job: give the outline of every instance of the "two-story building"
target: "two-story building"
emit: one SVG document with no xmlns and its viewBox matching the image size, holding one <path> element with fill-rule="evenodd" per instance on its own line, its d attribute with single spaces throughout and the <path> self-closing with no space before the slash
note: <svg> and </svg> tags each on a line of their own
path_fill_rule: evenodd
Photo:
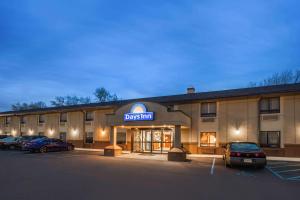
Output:
<svg viewBox="0 0 300 200">
<path fill-rule="evenodd" d="M 10 134 L 15 136 L 26 135 L 43 135 L 58 138 L 72 142 L 76 147 L 93 148 L 104 148 L 116 144 L 124 149 L 139 152 L 163 153 L 168 152 L 174 147 L 182 146 L 191 153 L 198 153 L 221 154 L 223 144 L 232 141 L 246 141 L 257 142 L 264 148 L 268 155 L 287 156 L 300 156 L 300 84 L 282 85 L 196 93 L 194 88 L 189 88 L 187 94 L 146 98 L 79 105 L 19 111 L 0 112 L 0 134 Z"/>
</svg>

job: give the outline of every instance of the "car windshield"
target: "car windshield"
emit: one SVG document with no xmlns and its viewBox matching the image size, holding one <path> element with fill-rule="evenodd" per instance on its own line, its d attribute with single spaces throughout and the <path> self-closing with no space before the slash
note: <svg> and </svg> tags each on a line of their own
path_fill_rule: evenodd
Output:
<svg viewBox="0 0 300 200">
<path fill-rule="evenodd" d="M 46 137 L 43 137 L 41 138 L 34 139 L 30 142 L 34 142 L 43 141 L 47 139 Z"/>
<path fill-rule="evenodd" d="M 0 141 L 5 142 L 11 142 L 16 140 L 16 138 L 12 137 L 9 137 L 5 138 L 0 140 Z"/>
<path fill-rule="evenodd" d="M 258 144 L 252 143 L 232 143 L 231 146 L 231 150 L 234 151 L 257 151 L 261 149 L 256 145 Z"/>
</svg>

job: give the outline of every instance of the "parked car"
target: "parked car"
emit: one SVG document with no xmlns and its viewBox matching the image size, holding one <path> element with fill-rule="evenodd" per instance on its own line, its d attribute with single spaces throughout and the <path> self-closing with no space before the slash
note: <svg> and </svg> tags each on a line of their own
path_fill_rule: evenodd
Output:
<svg viewBox="0 0 300 200">
<path fill-rule="evenodd" d="M 16 143 L 18 138 L 10 136 L 3 139 L 0 139 L 0 149 L 11 149 L 11 145 L 15 144 Z"/>
<path fill-rule="evenodd" d="M 23 136 L 19 137 L 18 141 L 15 145 L 16 150 L 17 149 L 24 150 L 24 145 L 29 142 L 33 140 L 43 138 L 48 138 L 45 136 L 31 135 L 33 136 Z"/>
<path fill-rule="evenodd" d="M 267 163 L 266 156 L 266 155 L 263 151 L 256 143 L 246 142 L 232 142 L 227 144 L 223 158 L 225 162 L 225 166 L 229 167 L 236 166 L 253 166 L 261 168 L 265 167 Z"/>
<path fill-rule="evenodd" d="M 74 146 L 72 143 L 68 143 L 63 141 L 59 139 L 43 138 L 39 138 L 26 143 L 24 146 L 24 150 L 28 150 L 33 153 L 34 152 L 38 152 L 45 153 L 51 151 L 69 151 L 74 150 Z"/>
<path fill-rule="evenodd" d="M 3 138 L 11 137 L 11 135 L 0 135 L 0 139 L 5 139 Z"/>
</svg>

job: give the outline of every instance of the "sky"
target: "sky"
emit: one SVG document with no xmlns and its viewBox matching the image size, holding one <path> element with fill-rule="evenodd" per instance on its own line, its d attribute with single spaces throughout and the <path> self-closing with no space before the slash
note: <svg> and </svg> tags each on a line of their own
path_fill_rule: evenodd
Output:
<svg viewBox="0 0 300 200">
<path fill-rule="evenodd" d="M 259 81 L 277 72 L 300 69 L 300 0 L 271 0 L 267 1 L 257 0 L 246 1 L 218 0 L 135 0 L 71 0 L 0 0 L 0 111 L 10 110 L 10 105 L 19 102 L 50 101 L 56 96 L 75 95 L 93 97 L 94 88 L 104 87 L 123 99 L 178 94 L 185 93 L 187 87 L 194 86 L 197 92 L 245 87 L 252 81 Z"/>
</svg>

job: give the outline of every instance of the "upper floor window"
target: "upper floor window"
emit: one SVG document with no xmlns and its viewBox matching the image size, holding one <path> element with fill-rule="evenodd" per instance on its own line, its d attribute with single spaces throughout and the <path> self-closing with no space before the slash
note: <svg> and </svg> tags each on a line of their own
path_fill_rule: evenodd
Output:
<svg viewBox="0 0 300 200">
<path fill-rule="evenodd" d="M 38 122 L 41 123 L 45 123 L 45 115 L 39 115 Z"/>
<path fill-rule="evenodd" d="M 216 102 L 209 102 L 205 103 L 201 103 L 201 117 L 215 117 L 216 115 Z"/>
<path fill-rule="evenodd" d="M 86 112 L 85 115 L 85 121 L 93 121 L 94 117 L 94 113 L 90 111 L 91 112 Z"/>
<path fill-rule="evenodd" d="M 20 124 L 26 124 L 26 117 L 25 116 L 21 116 L 20 119 Z"/>
<path fill-rule="evenodd" d="M 278 97 L 274 97 L 270 98 L 265 98 L 261 99 L 260 104 L 260 113 L 280 113 L 280 98 Z"/>
<path fill-rule="evenodd" d="M 5 120 L 5 124 L 7 125 L 11 124 L 12 118 L 10 117 L 6 117 Z"/>
<path fill-rule="evenodd" d="M 67 122 L 67 114 L 65 111 L 64 113 L 60 113 L 60 122 Z"/>
</svg>

